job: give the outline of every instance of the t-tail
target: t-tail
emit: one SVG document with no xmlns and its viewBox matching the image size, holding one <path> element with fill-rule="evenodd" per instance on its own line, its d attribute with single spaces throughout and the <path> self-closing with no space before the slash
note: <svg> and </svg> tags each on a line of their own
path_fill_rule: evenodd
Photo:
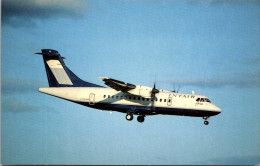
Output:
<svg viewBox="0 0 260 166">
<path fill-rule="evenodd" d="M 101 87 L 101 86 L 91 83 L 87 82 L 82 80 L 73 73 L 65 64 L 63 60 L 64 59 L 66 59 L 60 55 L 58 51 L 50 49 L 42 49 L 42 52 L 40 53 L 35 53 L 37 54 L 41 54 L 43 57 L 45 67 L 49 85 L 49 87 Z"/>
</svg>

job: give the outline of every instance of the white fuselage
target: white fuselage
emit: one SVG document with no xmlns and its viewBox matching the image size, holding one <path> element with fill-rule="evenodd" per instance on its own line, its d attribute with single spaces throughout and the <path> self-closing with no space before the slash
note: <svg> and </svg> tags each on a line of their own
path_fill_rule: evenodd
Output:
<svg viewBox="0 0 260 166">
<path fill-rule="evenodd" d="M 97 87 L 55 87 L 50 88 L 40 88 L 39 91 L 44 93 L 64 99 L 87 106 L 103 110 L 110 110 L 122 112 L 131 112 L 135 114 L 144 114 L 148 115 L 159 114 L 171 114 L 175 115 L 198 116 L 211 116 L 216 115 L 222 111 L 219 108 L 210 102 L 201 102 L 195 101 L 199 98 L 206 98 L 205 96 L 194 94 L 190 94 L 176 93 L 169 91 L 160 90 L 159 93 L 155 94 L 155 98 L 152 98 L 147 95 L 145 97 L 126 92 L 117 91 L 111 88 Z"/>
</svg>

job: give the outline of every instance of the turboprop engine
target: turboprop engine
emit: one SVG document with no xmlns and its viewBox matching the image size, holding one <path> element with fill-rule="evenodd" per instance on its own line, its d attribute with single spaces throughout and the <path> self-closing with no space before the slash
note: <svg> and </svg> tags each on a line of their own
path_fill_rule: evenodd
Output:
<svg viewBox="0 0 260 166">
<path fill-rule="evenodd" d="M 152 98 L 153 96 L 153 94 L 160 92 L 156 89 L 149 87 L 145 86 L 137 85 L 135 89 L 129 90 L 128 93 L 132 93 L 130 94 L 141 96 L 145 98 Z"/>
</svg>

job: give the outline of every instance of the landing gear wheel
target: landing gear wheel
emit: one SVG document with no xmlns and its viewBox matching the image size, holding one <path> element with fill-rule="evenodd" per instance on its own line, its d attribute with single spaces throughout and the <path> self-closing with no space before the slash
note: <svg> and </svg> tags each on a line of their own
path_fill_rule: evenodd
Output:
<svg viewBox="0 0 260 166">
<path fill-rule="evenodd" d="M 137 117 L 137 121 L 141 123 L 144 122 L 145 119 L 143 115 L 142 117 L 141 115 Z"/>
<path fill-rule="evenodd" d="M 204 124 L 207 125 L 210 123 L 208 121 L 204 121 Z"/>
<path fill-rule="evenodd" d="M 129 121 L 133 120 L 133 114 L 127 114 L 126 117 L 127 120 Z"/>
</svg>

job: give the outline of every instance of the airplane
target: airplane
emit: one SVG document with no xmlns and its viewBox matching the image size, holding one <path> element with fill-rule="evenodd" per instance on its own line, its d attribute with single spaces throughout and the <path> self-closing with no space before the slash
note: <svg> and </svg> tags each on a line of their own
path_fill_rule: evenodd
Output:
<svg viewBox="0 0 260 166">
<path fill-rule="evenodd" d="M 179 93 L 174 91 L 162 90 L 156 89 L 156 86 L 150 87 L 127 83 L 108 77 L 100 77 L 99 79 L 103 81 L 109 88 L 84 81 L 78 77 L 65 65 L 64 60 L 65 58 L 60 55 L 58 51 L 51 49 L 42 49 L 40 53 L 34 53 L 42 55 L 49 85 L 49 88 L 39 88 L 39 92 L 41 92 L 56 97 L 88 107 L 101 110 L 122 112 L 126 114 L 126 120 L 131 121 L 137 114 L 137 122 L 144 122 L 146 116 L 155 115 L 174 115 L 196 117 L 203 117 L 205 126 L 209 124 L 208 119 L 212 116 L 217 115 L 221 113 L 221 109 L 215 105 L 205 96 L 196 94 L 193 92 L 190 94 Z"/>
</svg>

